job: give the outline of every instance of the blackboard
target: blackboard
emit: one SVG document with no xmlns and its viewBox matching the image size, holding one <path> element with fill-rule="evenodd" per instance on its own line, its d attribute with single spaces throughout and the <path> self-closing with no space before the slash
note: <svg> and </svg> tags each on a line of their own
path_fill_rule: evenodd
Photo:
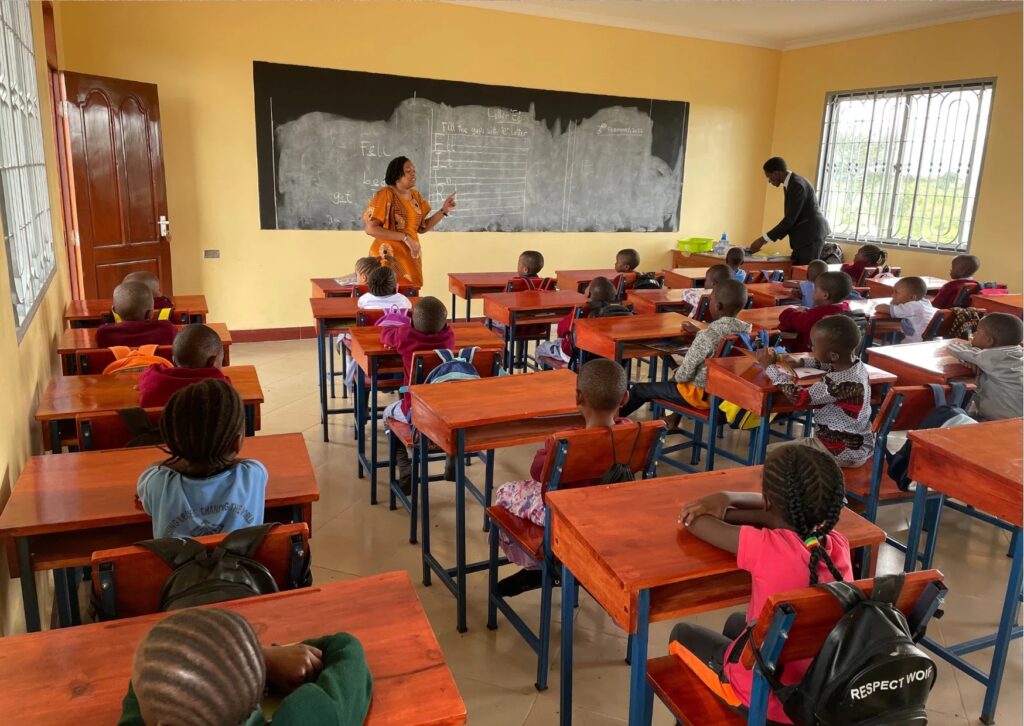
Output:
<svg viewBox="0 0 1024 726">
<path fill-rule="evenodd" d="M 404 154 L 416 163 L 418 189 L 436 209 L 447 195 L 457 190 L 458 209 L 442 225 L 446 231 L 676 231 L 678 227 L 689 104 L 685 102 L 574 93 L 258 62 L 253 67 L 261 227 L 267 229 L 362 230 L 361 216 L 374 191 L 381 187 L 389 159 Z"/>
</svg>

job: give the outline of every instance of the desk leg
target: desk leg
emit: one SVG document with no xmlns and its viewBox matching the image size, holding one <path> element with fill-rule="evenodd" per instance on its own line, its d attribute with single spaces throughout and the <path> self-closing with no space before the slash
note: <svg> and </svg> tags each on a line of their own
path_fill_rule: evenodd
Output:
<svg viewBox="0 0 1024 726">
<path fill-rule="evenodd" d="M 26 627 L 27 632 L 37 632 L 41 630 L 37 593 L 29 539 L 25 537 L 18 537 L 16 542 L 19 565 L 21 586 Z"/>
<path fill-rule="evenodd" d="M 917 570 L 918 560 L 918 551 L 923 522 L 927 505 L 928 488 L 917 482 L 913 501 L 913 505 L 907 540 L 907 548 L 904 565 L 904 571 L 909 573 Z"/>
<path fill-rule="evenodd" d="M 573 652 L 574 598 L 572 594 L 575 590 L 575 576 L 564 563 L 562 569 L 561 665 L 560 670 L 560 726 L 572 726 Z"/>
<path fill-rule="evenodd" d="M 365 377 L 363 371 L 360 369 L 355 371 L 356 394 L 353 402 L 357 447 L 357 478 L 363 478 L 364 471 L 362 463 L 365 453 L 365 433 L 364 422 L 365 412 L 364 407 L 365 393 Z"/>
<path fill-rule="evenodd" d="M 1020 536 L 1014 536 L 1015 543 L 1012 565 L 996 637 L 995 645 L 981 717 L 982 722 L 990 725 L 994 722 L 995 711 L 998 698 L 1018 605 L 1022 584 L 1022 546 Z M 1019 535 L 1020 529 L 1016 528 L 1014 534 Z M 929 536 L 934 537 L 934 531 Z"/>
<path fill-rule="evenodd" d="M 471 320 L 471 304 L 472 294 L 471 290 L 467 287 L 466 294 L 466 316 L 465 318 L 467 322 Z"/>
<path fill-rule="evenodd" d="M 62 446 L 60 432 L 59 421 L 55 420 L 49 421 L 50 442 L 52 453 L 57 454 L 62 453 Z"/>
<path fill-rule="evenodd" d="M 246 436 L 250 437 L 255 435 L 255 422 L 256 418 L 255 413 L 255 404 L 249 404 L 244 407 Z"/>
<path fill-rule="evenodd" d="M 370 450 L 369 471 L 371 491 L 371 504 L 377 504 L 377 479 L 378 429 L 377 421 L 378 407 L 378 360 L 375 356 L 371 364 L 370 383 Z"/>
<path fill-rule="evenodd" d="M 325 326 L 321 323 L 318 327 L 318 376 L 323 434 L 323 442 L 329 442 L 328 425 L 326 380 L 325 361 L 325 334 L 326 336 Z"/>
<path fill-rule="evenodd" d="M 328 336 L 327 350 L 329 365 L 329 376 L 328 374 L 330 393 L 330 398 L 336 398 L 335 353 L 333 342 Z"/>
<path fill-rule="evenodd" d="M 70 600 L 68 586 L 68 577 L 64 568 L 53 570 L 54 586 L 55 596 L 54 594 L 55 605 L 57 609 L 58 627 L 62 628 L 69 627 L 73 624 L 69 604 Z"/>
<path fill-rule="evenodd" d="M 717 444 L 718 419 L 719 407 L 722 401 L 717 396 L 711 395 L 709 403 L 709 409 L 707 439 L 706 471 L 712 471 L 714 467 L 714 463 Z"/>
<path fill-rule="evenodd" d="M 456 461 L 456 477 L 457 481 L 455 493 L 456 538 L 457 611 L 457 628 L 460 633 L 467 631 L 466 616 L 467 579 L 466 562 L 466 536 L 465 505 L 466 497 L 465 460 L 465 430 L 459 430 L 457 438 Z"/>
<path fill-rule="evenodd" d="M 509 374 L 515 373 L 512 367 L 514 360 L 514 341 L 515 313 L 511 312 L 509 318 L 509 324 L 505 326 L 504 333 L 504 341 L 505 345 L 504 352 L 504 367 Z"/>
<path fill-rule="evenodd" d="M 422 581 L 425 586 L 431 586 L 431 569 L 428 558 L 431 552 L 429 513 L 429 466 L 428 462 L 429 450 L 429 441 L 425 435 L 420 434 L 419 443 L 413 444 L 419 447 L 420 453 L 418 459 L 418 463 L 421 468 L 417 483 L 421 490 L 419 501 L 421 521 L 420 527 L 421 531 L 420 537 L 421 545 L 422 573 Z"/>
<path fill-rule="evenodd" d="M 648 649 L 650 604 L 650 589 L 646 589 L 638 591 L 637 610 L 637 631 L 632 638 L 630 657 L 631 659 L 629 726 L 647 726 L 651 723 L 653 706 L 653 693 L 647 683 L 646 676 L 646 665 Z"/>
<path fill-rule="evenodd" d="M 766 456 L 766 450 L 770 438 L 771 410 L 773 403 L 773 397 L 771 393 L 767 393 L 765 399 L 764 412 L 761 418 L 757 433 L 758 439 L 757 445 L 751 465 L 763 464 Z"/>
</svg>

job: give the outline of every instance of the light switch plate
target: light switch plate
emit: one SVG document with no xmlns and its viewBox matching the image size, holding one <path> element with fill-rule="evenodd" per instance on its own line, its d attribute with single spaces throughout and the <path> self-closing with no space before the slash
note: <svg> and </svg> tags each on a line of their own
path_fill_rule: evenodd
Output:
<svg viewBox="0 0 1024 726">
<path fill-rule="evenodd" d="M 204 258 L 209 259 L 220 259 L 220 253 L 219 249 L 208 249 L 204 251 Z"/>
</svg>

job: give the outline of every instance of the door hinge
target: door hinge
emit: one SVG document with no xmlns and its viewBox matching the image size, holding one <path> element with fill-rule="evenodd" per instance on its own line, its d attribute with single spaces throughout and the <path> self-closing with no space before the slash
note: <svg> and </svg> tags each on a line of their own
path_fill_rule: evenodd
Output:
<svg viewBox="0 0 1024 726">
<path fill-rule="evenodd" d="M 165 238 L 168 236 L 170 223 L 166 215 L 160 215 L 158 222 L 159 227 L 160 231 L 160 237 Z"/>
</svg>

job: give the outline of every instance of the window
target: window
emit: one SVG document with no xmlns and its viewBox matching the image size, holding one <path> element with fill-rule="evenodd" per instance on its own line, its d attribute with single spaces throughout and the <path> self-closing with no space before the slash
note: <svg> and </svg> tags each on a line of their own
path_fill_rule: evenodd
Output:
<svg viewBox="0 0 1024 726">
<path fill-rule="evenodd" d="M 0 209 L 9 269 L 15 322 L 20 340 L 43 293 L 55 270 L 55 260 L 48 189 L 42 139 L 41 119 L 32 40 L 31 18 L 28 0 L 0 3 L 0 156 Z"/>
<path fill-rule="evenodd" d="M 873 242 L 916 248 L 963 253 L 969 246 L 993 92 L 993 81 L 987 80 L 861 91 L 832 93 L 827 97 L 819 167 L 819 195 L 823 212 L 832 228 L 831 238 L 841 241 Z"/>
</svg>

